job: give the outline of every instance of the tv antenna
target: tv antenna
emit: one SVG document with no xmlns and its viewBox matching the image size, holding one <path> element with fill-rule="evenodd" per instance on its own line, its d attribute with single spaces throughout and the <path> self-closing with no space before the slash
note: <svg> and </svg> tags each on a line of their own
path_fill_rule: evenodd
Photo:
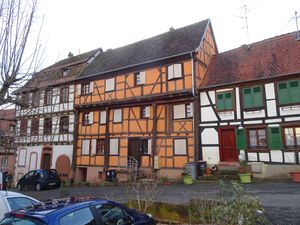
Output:
<svg viewBox="0 0 300 225">
<path fill-rule="evenodd" d="M 300 16 L 297 15 L 297 11 L 295 11 L 295 14 L 296 28 L 297 40 L 300 40 L 300 33 L 298 25 L 298 19 Z"/>
<path fill-rule="evenodd" d="M 240 18 L 245 20 L 245 25 L 246 26 L 242 27 L 246 29 L 246 31 L 247 44 L 248 46 L 250 41 L 248 40 L 250 39 L 249 36 L 248 21 L 248 16 L 249 8 L 248 10 L 246 3 L 244 6 L 239 9 L 243 9 L 244 11 L 244 16 L 237 16 L 240 17 Z"/>
</svg>

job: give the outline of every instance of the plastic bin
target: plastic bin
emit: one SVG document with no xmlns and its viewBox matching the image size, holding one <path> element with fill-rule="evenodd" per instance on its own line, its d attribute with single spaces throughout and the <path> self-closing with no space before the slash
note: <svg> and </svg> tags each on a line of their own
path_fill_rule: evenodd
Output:
<svg viewBox="0 0 300 225">
<path fill-rule="evenodd" d="M 116 170 L 108 170 L 106 173 L 106 181 L 112 182 L 116 180 Z"/>
<path fill-rule="evenodd" d="M 192 176 L 192 179 L 195 180 L 197 179 L 197 163 L 195 162 L 189 162 L 191 163 L 186 163 L 186 171 L 188 175 Z"/>
<path fill-rule="evenodd" d="M 206 169 L 207 165 L 207 162 L 205 161 L 199 161 L 198 164 L 198 174 L 197 172 L 198 176 L 203 177 L 205 174 Z"/>
</svg>

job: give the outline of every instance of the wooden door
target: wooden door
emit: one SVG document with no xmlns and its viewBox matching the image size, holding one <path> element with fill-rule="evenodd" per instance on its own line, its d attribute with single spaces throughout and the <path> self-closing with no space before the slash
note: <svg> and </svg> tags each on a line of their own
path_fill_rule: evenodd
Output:
<svg viewBox="0 0 300 225">
<path fill-rule="evenodd" d="M 128 141 L 128 156 L 131 156 L 135 158 L 138 162 L 138 166 L 140 166 L 141 162 L 140 164 L 141 158 L 141 140 L 138 138 L 130 138 Z"/>
<path fill-rule="evenodd" d="M 67 181 L 69 177 L 70 169 L 70 162 L 69 157 L 65 155 L 60 155 L 62 156 L 59 156 L 56 162 L 56 169 L 62 181 Z"/>
<path fill-rule="evenodd" d="M 220 150 L 220 157 L 221 161 L 234 162 L 238 161 L 238 153 L 236 144 L 235 129 L 233 128 L 225 128 L 219 130 L 219 134 Z"/>
<path fill-rule="evenodd" d="M 41 169 L 45 169 L 47 170 L 51 169 L 52 153 L 52 148 L 46 148 L 48 147 L 44 148 L 43 147 L 42 154 L 41 165 Z"/>
</svg>

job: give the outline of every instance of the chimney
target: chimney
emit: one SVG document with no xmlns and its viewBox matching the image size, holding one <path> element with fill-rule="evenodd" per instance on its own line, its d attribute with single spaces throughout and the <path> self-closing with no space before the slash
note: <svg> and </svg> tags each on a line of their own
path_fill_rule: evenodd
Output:
<svg viewBox="0 0 300 225">
<path fill-rule="evenodd" d="M 68 58 L 73 57 L 75 55 L 71 52 L 68 53 Z"/>
<path fill-rule="evenodd" d="M 174 31 L 175 30 L 172 26 L 171 28 L 170 26 L 169 31 Z"/>
</svg>

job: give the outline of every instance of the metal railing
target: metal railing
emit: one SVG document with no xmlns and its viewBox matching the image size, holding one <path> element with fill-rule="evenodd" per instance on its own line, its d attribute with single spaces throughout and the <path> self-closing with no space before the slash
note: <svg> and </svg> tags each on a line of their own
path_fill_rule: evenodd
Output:
<svg viewBox="0 0 300 225">
<path fill-rule="evenodd" d="M 127 163 L 127 168 L 129 172 L 130 172 L 133 177 L 133 178 L 137 178 L 138 166 L 138 162 L 134 157 L 130 156 L 128 156 Z"/>
</svg>

